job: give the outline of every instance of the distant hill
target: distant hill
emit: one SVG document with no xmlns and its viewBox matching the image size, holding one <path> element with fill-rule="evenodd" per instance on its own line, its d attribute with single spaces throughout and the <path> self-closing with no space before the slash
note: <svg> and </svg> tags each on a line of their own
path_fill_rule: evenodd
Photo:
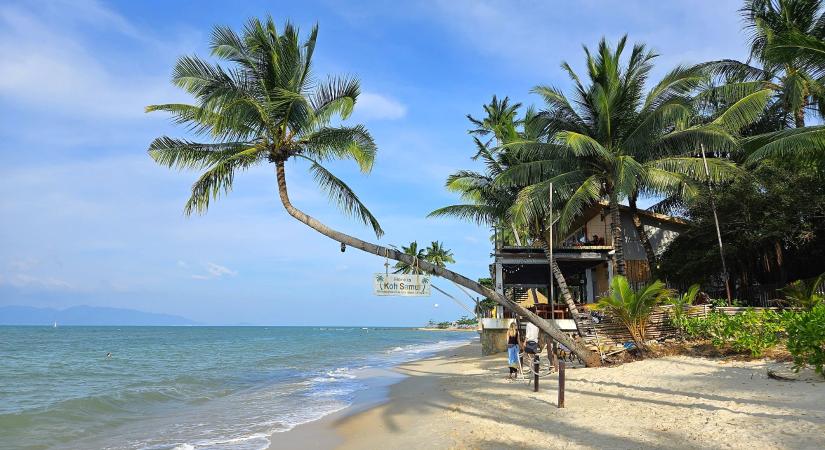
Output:
<svg viewBox="0 0 825 450">
<path fill-rule="evenodd" d="M 180 316 L 152 313 L 128 309 L 88 306 L 83 305 L 64 309 L 42 308 L 23 306 L 0 306 L 0 325 L 52 325 L 55 321 L 60 325 L 89 325 L 148 326 L 168 326 L 199 325 L 195 322 Z"/>
</svg>

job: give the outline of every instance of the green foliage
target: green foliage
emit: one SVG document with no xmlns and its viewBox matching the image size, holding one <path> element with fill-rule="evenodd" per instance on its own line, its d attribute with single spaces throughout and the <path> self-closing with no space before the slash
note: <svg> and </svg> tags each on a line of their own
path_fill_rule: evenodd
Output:
<svg viewBox="0 0 825 450">
<path fill-rule="evenodd" d="M 674 296 L 667 299 L 667 303 L 673 306 L 670 312 L 670 320 L 673 326 L 680 330 L 683 328 L 683 325 L 688 317 L 692 306 L 700 290 L 700 285 L 695 284 L 690 286 L 686 292 L 679 296 Z"/>
<path fill-rule="evenodd" d="M 449 263 L 455 263 L 451 250 L 445 248 L 443 243 L 434 240 L 428 248 L 419 248 L 417 241 L 412 241 L 409 246 L 402 246 L 402 252 L 420 260 L 429 262 L 439 267 L 445 267 Z M 401 273 L 405 274 L 416 273 L 421 273 L 421 270 L 406 263 L 400 261 L 395 264 L 395 269 L 394 273 Z"/>
<path fill-rule="evenodd" d="M 658 280 L 636 291 L 631 288 L 629 283 L 624 276 L 615 276 L 612 282 L 609 296 L 599 299 L 596 308 L 609 312 L 623 324 L 631 334 L 638 348 L 642 349 L 646 348 L 645 342 L 646 326 L 654 307 L 667 299 L 671 292 L 665 288 L 664 283 Z"/>
<path fill-rule="evenodd" d="M 437 323 L 436 327 L 440 329 L 446 329 L 451 327 L 451 322 L 443 321 L 445 322 L 441 322 Z"/>
<path fill-rule="evenodd" d="M 455 263 L 451 250 L 445 248 L 442 242 L 436 241 L 432 241 L 430 246 L 426 249 L 424 258 L 429 262 L 439 267 L 446 267 L 447 264 Z"/>
<path fill-rule="evenodd" d="M 817 292 L 818 288 L 822 285 L 825 280 L 825 272 L 814 279 L 807 281 L 801 279 L 791 283 L 783 289 L 786 300 L 793 306 L 806 309 L 810 309 L 819 304 L 825 303 L 825 295 L 821 294 Z"/>
<path fill-rule="evenodd" d="M 312 75 L 312 62 L 318 31 L 314 26 L 303 41 L 298 28 L 288 22 L 279 29 L 270 16 L 267 20 L 250 19 L 240 35 L 228 27 L 214 27 L 210 41 L 211 57 L 187 56 L 178 59 L 171 81 L 194 99 L 194 104 L 163 104 L 147 106 L 146 112 L 159 111 L 169 113 L 175 123 L 186 126 L 193 135 L 209 139 L 208 144 L 161 136 L 149 145 L 148 153 L 159 165 L 179 169 L 195 169 L 204 171 L 192 186 L 190 197 L 185 206 L 185 214 L 205 213 L 213 200 L 231 191 L 236 174 L 257 165 L 274 162 L 280 169 L 288 158 L 305 162 L 318 185 L 342 211 L 368 225 L 379 238 L 384 233 L 377 220 L 347 185 L 322 166 L 324 162 L 343 159 L 352 160 L 365 174 L 371 170 L 377 149 L 371 136 L 363 125 L 335 126 L 331 124 L 350 117 L 360 93 L 359 80 L 348 77 L 329 77 L 318 79 Z"/>
<path fill-rule="evenodd" d="M 715 347 L 730 345 L 737 352 L 747 352 L 754 357 L 761 357 L 766 349 L 773 347 L 780 342 L 784 328 L 783 315 L 771 310 L 755 310 L 751 308 L 741 313 L 732 315 L 716 312 L 709 313 L 707 317 L 690 317 L 685 319 L 682 325 L 682 330 L 688 338 L 709 339 Z"/>
<path fill-rule="evenodd" d="M 786 319 L 786 327 L 788 339 L 787 348 L 793 357 L 795 370 L 798 370 L 805 366 L 813 366 L 815 371 L 825 377 L 825 303 L 820 302 L 807 311 L 789 314 Z"/>
<path fill-rule="evenodd" d="M 751 283 L 777 283 L 784 279 L 798 279 L 818 275 L 825 259 L 825 171 L 788 161 L 763 163 L 748 176 L 713 191 L 728 268 L 733 280 L 746 280 Z M 687 226 L 664 252 L 660 260 L 658 274 L 675 283 L 709 283 L 722 271 L 710 193 L 703 189 L 703 193 L 687 206 L 684 214 L 688 220 Z"/>
<path fill-rule="evenodd" d="M 457 320 L 456 324 L 460 326 L 463 325 L 474 325 L 478 323 L 478 320 L 474 317 L 463 316 Z"/>
<path fill-rule="evenodd" d="M 690 197 L 696 192 L 695 184 L 710 179 L 715 182 L 731 179 L 741 174 L 730 162 L 715 157 L 708 161 L 708 178 L 702 159 L 695 156 L 700 144 L 720 150 L 734 150 L 737 145 L 735 136 L 738 129 L 758 117 L 764 107 L 765 95 L 735 99 L 716 123 L 692 125 L 694 113 L 691 95 L 705 81 L 705 72 L 698 66 L 677 66 L 656 83 L 648 83 L 656 55 L 643 44 L 629 45 L 625 35 L 614 47 L 603 38 L 595 50 L 585 49 L 586 73 L 580 76 L 565 62 L 562 66 L 575 87 L 569 95 L 554 86 L 537 86 L 532 90 L 544 100 L 545 132 L 537 139 L 512 144 L 518 164 L 508 168 L 496 180 L 496 185 L 520 187 L 514 211 L 525 214 L 529 222 L 544 219 L 551 207 L 558 210 L 558 226 L 563 232 L 593 203 L 606 199 L 615 207 L 624 196 L 634 200 L 643 194 L 652 195 Z M 547 206 L 551 185 L 555 204 Z M 617 233 L 615 245 L 619 245 L 622 237 Z"/>
</svg>

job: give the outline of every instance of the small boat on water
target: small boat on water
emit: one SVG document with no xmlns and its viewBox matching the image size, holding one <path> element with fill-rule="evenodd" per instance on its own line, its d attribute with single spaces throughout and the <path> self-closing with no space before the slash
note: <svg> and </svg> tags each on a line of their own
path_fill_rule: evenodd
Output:
<svg viewBox="0 0 825 450">
<path fill-rule="evenodd" d="M 53 328 L 57 328 L 58 326 L 56 321 L 54 321 L 53 324 Z"/>
</svg>

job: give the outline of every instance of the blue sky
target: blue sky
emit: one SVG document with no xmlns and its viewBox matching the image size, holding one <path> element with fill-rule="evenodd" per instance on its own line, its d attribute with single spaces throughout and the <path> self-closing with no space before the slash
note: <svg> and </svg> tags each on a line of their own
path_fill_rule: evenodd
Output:
<svg viewBox="0 0 825 450">
<path fill-rule="evenodd" d="M 336 244 L 289 218 L 278 201 L 271 167 L 254 169 L 237 178 L 234 192 L 214 204 L 206 216 L 184 218 L 182 208 L 195 173 L 170 171 L 153 165 L 144 150 L 159 135 L 185 136 L 162 115 L 143 114 L 144 105 L 188 100 L 168 82 L 175 59 L 183 54 L 205 54 L 210 29 L 215 23 L 239 28 L 247 18 L 271 14 L 279 24 L 288 19 L 306 29 L 318 21 L 320 28 L 314 73 L 352 74 L 361 78 L 363 94 L 351 121 L 365 123 L 377 141 L 380 153 L 372 175 L 362 176 L 350 163 L 332 166 L 359 194 L 387 230 L 382 245 L 441 240 L 456 253 L 454 269 L 472 277 L 487 276 L 490 259 L 489 231 L 451 219 L 426 219 L 427 212 L 457 200 L 443 189 L 444 178 L 455 169 L 473 167 L 466 113 L 477 114 L 494 93 L 528 104 L 539 102 L 528 90 L 539 83 L 570 87 L 558 64 L 565 59 L 579 69 L 583 45 L 595 46 L 602 35 L 614 41 L 626 32 L 632 41 L 643 41 L 660 53 L 654 80 L 677 64 L 746 56 L 737 1 L 664 2 L 656 1 L 477 1 L 447 0 L 415 2 L 274 1 L 260 2 L 139 2 L 33 1 L 0 3 L 0 264 L 0 306 L 11 304 L 59 308 L 82 304 L 119 307 L 182 315 L 206 324 L 345 325 L 413 325 L 458 317 L 465 312 L 445 297 L 417 298 L 373 297 L 370 274 L 383 270 L 382 259 L 350 250 L 342 254 Z M 340 215 L 314 187 L 304 165 L 288 166 L 293 203 L 334 227 L 369 238 L 367 229 Z M 460 298 L 464 295 L 445 281 L 435 283 Z"/>
</svg>

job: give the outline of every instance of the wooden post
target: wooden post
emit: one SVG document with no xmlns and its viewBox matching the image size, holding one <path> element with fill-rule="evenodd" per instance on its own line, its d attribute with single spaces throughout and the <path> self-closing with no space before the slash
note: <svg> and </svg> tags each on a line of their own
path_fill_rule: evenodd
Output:
<svg viewBox="0 0 825 450">
<path fill-rule="evenodd" d="M 565 364 L 564 360 L 559 360 L 559 380 L 558 403 L 558 408 L 565 408 L 564 400 L 565 380 Z"/>
<path fill-rule="evenodd" d="M 538 392 L 539 388 L 539 358 L 538 353 L 534 355 L 533 365 L 534 373 L 534 392 Z"/>
</svg>

